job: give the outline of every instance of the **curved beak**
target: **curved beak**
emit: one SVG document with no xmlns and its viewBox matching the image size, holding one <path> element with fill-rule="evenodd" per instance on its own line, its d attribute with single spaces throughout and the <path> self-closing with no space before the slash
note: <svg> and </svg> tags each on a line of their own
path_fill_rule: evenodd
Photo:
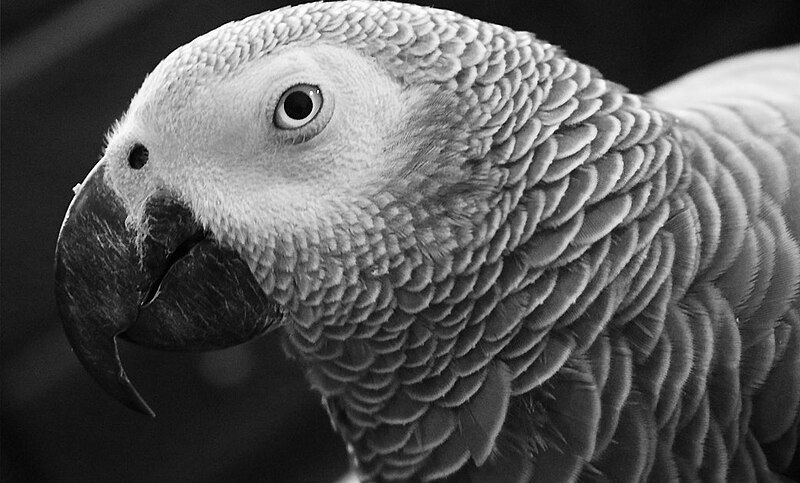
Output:
<svg viewBox="0 0 800 483">
<path fill-rule="evenodd" d="M 85 179 L 69 207 L 58 238 L 55 261 L 56 299 L 67 337 L 82 365 L 108 393 L 130 408 L 152 416 L 153 412 L 131 383 L 122 365 L 117 348 L 117 336 L 141 345 L 165 349 L 197 351 L 219 349 L 243 343 L 268 331 L 281 317 L 280 307 L 268 300 L 246 264 L 235 251 L 219 244 L 204 233 L 189 209 L 169 193 L 159 193 L 151 197 L 145 209 L 147 228 L 143 237 L 126 225 L 127 212 L 120 200 L 104 180 L 105 166 L 102 160 Z"/>
</svg>

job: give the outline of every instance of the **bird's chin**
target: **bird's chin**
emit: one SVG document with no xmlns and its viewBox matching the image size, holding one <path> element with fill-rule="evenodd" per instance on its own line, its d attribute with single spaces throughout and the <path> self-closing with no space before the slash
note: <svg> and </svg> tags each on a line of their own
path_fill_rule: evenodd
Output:
<svg viewBox="0 0 800 483">
<path fill-rule="evenodd" d="M 117 196 L 104 180 L 105 166 L 102 160 L 91 172 L 72 201 L 61 228 L 56 249 L 56 299 L 68 339 L 79 359 L 87 370 L 107 392 L 132 409 L 151 415 L 152 411 L 140 396 L 126 375 L 117 350 L 117 336 L 141 345 L 170 350 L 198 351 L 219 349 L 243 343 L 265 333 L 282 318 L 280 307 L 267 298 L 247 265 L 235 251 L 220 244 L 201 229 L 190 209 L 170 193 L 159 193 L 152 196 L 146 208 L 147 235 L 142 239 L 125 223 L 127 212 Z"/>
</svg>

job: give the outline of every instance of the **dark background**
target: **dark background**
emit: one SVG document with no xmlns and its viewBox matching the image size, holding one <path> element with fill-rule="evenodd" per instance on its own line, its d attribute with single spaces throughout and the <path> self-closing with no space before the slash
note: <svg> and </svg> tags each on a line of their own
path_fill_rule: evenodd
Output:
<svg viewBox="0 0 800 483">
<path fill-rule="evenodd" d="M 159 415 L 152 420 L 129 411 L 104 394 L 82 370 L 62 334 L 53 297 L 52 255 L 60 222 L 76 185 L 99 158 L 104 132 L 123 111 L 146 73 L 174 48 L 223 23 L 285 4 L 279 1 L 86 0 L 82 1 L 2 0 L 1 186 L 2 245 L 0 250 L 2 349 L 1 477 L 4 482 L 133 481 L 333 481 L 347 470 L 344 447 L 333 433 L 315 395 L 308 391 L 298 368 L 285 359 L 275 336 L 226 351 L 191 355 L 156 352 L 124 344 L 122 354 L 131 378 Z M 748 50 L 800 41 L 800 2 L 789 0 L 758 2 L 721 0 L 635 1 L 557 0 L 468 2 L 430 0 L 425 3 L 524 30 L 564 47 L 572 56 L 598 67 L 607 76 L 641 93 L 709 61 Z"/>
</svg>

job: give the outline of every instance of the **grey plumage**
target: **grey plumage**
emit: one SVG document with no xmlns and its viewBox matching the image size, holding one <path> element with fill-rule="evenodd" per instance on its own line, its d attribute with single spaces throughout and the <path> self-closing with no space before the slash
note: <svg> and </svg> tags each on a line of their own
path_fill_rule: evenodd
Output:
<svg viewBox="0 0 800 483">
<path fill-rule="evenodd" d="M 363 478 L 377 480 L 450 478 L 457 481 L 603 481 L 769 479 L 798 472 L 797 441 L 800 422 L 800 248 L 800 49 L 794 47 L 715 65 L 646 96 L 634 95 L 535 36 L 438 10 L 392 3 L 352 2 L 313 4 L 277 10 L 224 26 L 171 54 L 145 83 L 129 117 L 173 112 L 174 96 L 204 105 L 228 81 L 246 77 L 252 68 L 293 50 L 328 45 L 353 53 L 393 87 L 405 107 L 393 129 L 381 132 L 380 176 L 327 192 L 309 209 L 311 221 L 255 223 L 258 215 L 226 208 L 225 194 L 198 195 L 213 182 L 158 179 L 190 207 L 210 237 L 243 258 L 269 301 L 280 307 L 287 352 L 303 364 Z M 133 202 L 136 182 L 117 172 L 106 175 L 125 206 L 144 206 Z M 179 133 L 163 142 L 182 144 L 181 113 L 167 126 Z M 147 217 L 134 218 L 136 233 L 148 237 Z M 291 143 L 301 145 L 325 128 Z M 288 219 L 301 213 L 287 203 Z"/>
</svg>

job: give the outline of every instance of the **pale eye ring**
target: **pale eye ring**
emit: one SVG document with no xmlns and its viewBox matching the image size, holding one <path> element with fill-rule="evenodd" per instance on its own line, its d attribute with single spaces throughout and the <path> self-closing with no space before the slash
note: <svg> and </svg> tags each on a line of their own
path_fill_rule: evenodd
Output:
<svg viewBox="0 0 800 483">
<path fill-rule="evenodd" d="M 281 129 L 297 129 L 311 122 L 317 115 L 322 107 L 323 99 L 321 91 L 318 86 L 307 84 L 298 84 L 286 90 L 282 95 L 279 100 L 274 113 L 274 124 Z"/>
</svg>

